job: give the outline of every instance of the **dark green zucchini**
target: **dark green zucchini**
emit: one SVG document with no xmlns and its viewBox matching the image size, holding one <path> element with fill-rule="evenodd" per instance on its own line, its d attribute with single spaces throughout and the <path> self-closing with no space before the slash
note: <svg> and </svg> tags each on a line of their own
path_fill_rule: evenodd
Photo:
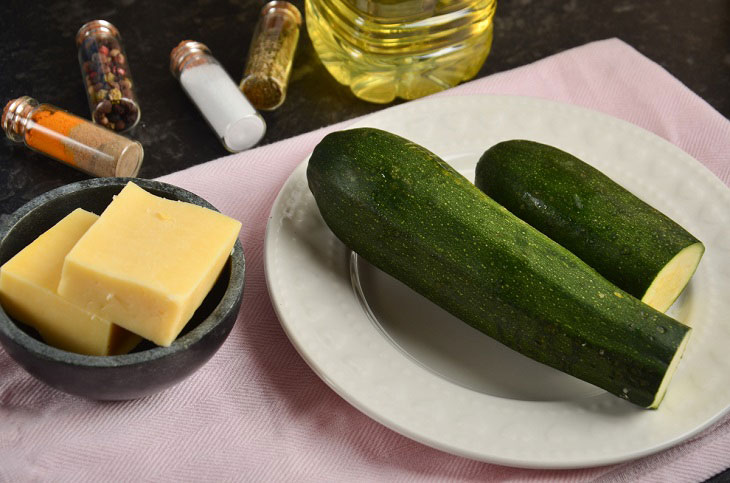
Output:
<svg viewBox="0 0 730 483">
<path fill-rule="evenodd" d="M 593 384 L 643 407 L 657 407 L 679 359 L 691 329 L 655 310 L 608 282 L 580 259 L 497 204 L 437 156 L 422 147 L 390 133 L 374 129 L 364 128 L 330 133 L 315 147 L 307 168 L 308 183 L 325 222 L 340 240 L 358 254 L 469 324 L 520 353 Z"/>
<path fill-rule="evenodd" d="M 610 281 L 661 312 L 666 311 L 680 294 L 694 273 L 704 252 L 704 245 L 679 225 L 620 186 L 598 170 L 566 152 L 544 144 L 522 140 L 500 142 L 485 152 L 476 167 L 475 185 L 517 216 L 572 252 Z"/>
</svg>

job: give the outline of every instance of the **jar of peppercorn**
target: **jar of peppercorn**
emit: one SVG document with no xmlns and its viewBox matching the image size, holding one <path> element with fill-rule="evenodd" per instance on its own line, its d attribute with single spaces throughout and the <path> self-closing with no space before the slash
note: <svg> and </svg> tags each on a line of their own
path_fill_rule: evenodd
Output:
<svg viewBox="0 0 730 483">
<path fill-rule="evenodd" d="M 129 130 L 137 124 L 140 118 L 140 109 L 133 90 L 133 82 L 119 32 L 112 24 L 104 20 L 94 20 L 83 25 L 75 36 L 78 49 L 78 56 L 93 122 L 118 132 Z"/>
</svg>

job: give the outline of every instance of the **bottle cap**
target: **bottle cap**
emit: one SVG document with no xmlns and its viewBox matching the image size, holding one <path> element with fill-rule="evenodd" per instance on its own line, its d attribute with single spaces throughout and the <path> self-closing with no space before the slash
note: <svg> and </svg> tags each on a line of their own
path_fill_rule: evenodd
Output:
<svg viewBox="0 0 730 483">
<path fill-rule="evenodd" d="M 25 130 L 29 112 L 38 105 L 39 102 L 29 96 L 24 96 L 10 100 L 5 106 L 2 112 L 2 116 L 0 119 L 0 127 L 6 134 L 9 139 L 18 142 L 22 141 Z"/>
<path fill-rule="evenodd" d="M 295 22 L 297 26 L 301 25 L 302 19 L 301 14 L 298 9 L 294 5 L 289 2 L 285 1 L 279 1 L 275 0 L 267 3 L 262 9 L 260 13 L 262 17 L 266 16 L 271 10 L 285 12 L 292 17 Z"/>
<path fill-rule="evenodd" d="M 170 54 L 170 70 L 173 75 L 177 76 L 180 74 L 186 63 L 193 55 L 202 53 L 207 54 L 211 53 L 208 47 L 203 43 L 191 40 L 183 40 L 174 48 L 172 50 Z"/>
<path fill-rule="evenodd" d="M 77 33 L 76 40 L 77 47 L 81 45 L 84 39 L 91 34 L 98 33 L 109 35 L 116 37 L 120 36 L 118 29 L 108 21 L 104 20 L 95 20 L 88 22 L 81 27 Z"/>
</svg>

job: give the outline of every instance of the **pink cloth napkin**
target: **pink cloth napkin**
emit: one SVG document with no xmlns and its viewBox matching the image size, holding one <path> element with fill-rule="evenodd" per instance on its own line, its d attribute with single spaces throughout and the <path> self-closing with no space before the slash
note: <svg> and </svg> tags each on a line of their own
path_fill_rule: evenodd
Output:
<svg viewBox="0 0 730 483">
<path fill-rule="evenodd" d="M 287 339 L 273 311 L 266 289 L 263 265 L 264 232 L 271 205 L 288 175 L 326 133 L 349 124 L 343 123 L 274 144 L 229 156 L 162 178 L 194 192 L 243 223 L 242 240 L 247 260 L 247 278 L 243 307 L 231 336 L 208 364 L 184 382 L 162 393 L 141 400 L 112 403 L 93 402 L 60 393 L 32 379 L 0 349 L 0 481 L 55 480 L 105 481 L 218 480 L 276 481 L 487 480 L 534 481 L 702 481 L 730 466 L 730 418 L 726 417 L 693 439 L 668 450 L 634 461 L 605 467 L 558 471 L 523 470 L 478 462 L 434 450 L 383 427 L 342 400 L 312 372 Z M 488 93 L 536 96 L 580 105 L 624 119 L 656 133 L 693 155 L 728 185 L 730 173 L 730 122 L 659 66 L 616 38 L 569 50 L 524 67 L 467 83 L 438 95 Z"/>
</svg>

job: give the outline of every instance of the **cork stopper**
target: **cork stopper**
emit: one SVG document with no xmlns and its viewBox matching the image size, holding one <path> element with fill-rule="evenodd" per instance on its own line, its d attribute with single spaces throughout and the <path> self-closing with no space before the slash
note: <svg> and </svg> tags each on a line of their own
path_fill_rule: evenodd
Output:
<svg viewBox="0 0 730 483">
<path fill-rule="evenodd" d="M 38 106 L 39 102 L 28 96 L 23 96 L 9 101 L 4 107 L 0 121 L 0 126 L 8 138 L 16 142 L 22 142 L 25 133 L 27 122 L 33 109 Z"/>
<path fill-rule="evenodd" d="M 173 75 L 177 77 L 181 74 L 182 70 L 186 68 L 188 61 L 192 59 L 195 55 L 201 54 L 210 55 L 211 53 L 207 46 L 203 43 L 191 40 L 183 40 L 170 52 L 170 70 Z"/>
<path fill-rule="evenodd" d="M 120 36 L 118 29 L 108 21 L 102 20 L 95 20 L 88 22 L 81 27 L 77 33 L 76 38 L 76 43 L 77 47 L 81 45 L 85 38 L 91 35 L 109 36 L 118 37 Z"/>
</svg>

